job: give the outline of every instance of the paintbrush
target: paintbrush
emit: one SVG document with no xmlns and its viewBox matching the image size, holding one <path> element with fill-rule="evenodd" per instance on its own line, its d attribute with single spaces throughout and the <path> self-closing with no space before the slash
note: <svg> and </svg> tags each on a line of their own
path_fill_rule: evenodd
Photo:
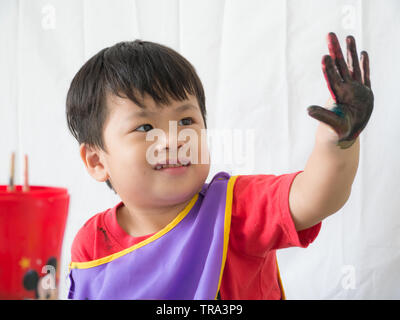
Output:
<svg viewBox="0 0 400 320">
<path fill-rule="evenodd" d="M 14 181 L 15 167 L 15 152 L 12 152 L 11 159 L 10 173 L 9 184 L 7 187 L 7 191 L 10 192 L 15 191 Z"/>
<path fill-rule="evenodd" d="M 24 179 L 23 192 L 29 192 L 30 189 L 28 181 L 28 157 L 25 153 L 24 160 Z"/>
</svg>

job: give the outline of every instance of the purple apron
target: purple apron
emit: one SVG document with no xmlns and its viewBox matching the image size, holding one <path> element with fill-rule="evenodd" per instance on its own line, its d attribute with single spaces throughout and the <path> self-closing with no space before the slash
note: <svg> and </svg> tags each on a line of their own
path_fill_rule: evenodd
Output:
<svg viewBox="0 0 400 320">
<path fill-rule="evenodd" d="M 230 227 L 233 187 L 237 176 L 230 177 L 227 172 L 218 172 L 209 184 L 204 184 L 201 190 L 175 219 L 163 229 L 147 239 L 124 250 L 96 260 L 85 262 L 71 262 L 69 275 L 71 283 L 68 298 L 73 299 L 137 299 L 194 300 L 198 299 L 205 300 L 215 299 L 219 290 L 226 258 Z"/>
</svg>

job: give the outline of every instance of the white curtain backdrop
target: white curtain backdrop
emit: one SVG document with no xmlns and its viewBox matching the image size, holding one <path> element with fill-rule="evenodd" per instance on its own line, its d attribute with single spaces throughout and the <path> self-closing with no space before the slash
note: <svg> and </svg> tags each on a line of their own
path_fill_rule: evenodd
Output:
<svg viewBox="0 0 400 320">
<path fill-rule="evenodd" d="M 122 0 L 115 1 L 100 0 L 0 0 L 0 168 L 0 184 L 7 184 L 11 151 L 17 150 L 16 184 L 22 184 L 22 159 L 25 152 L 30 157 L 30 184 L 67 187 L 71 196 L 70 209 L 64 238 L 61 263 L 60 298 L 66 299 L 68 286 L 67 275 L 72 241 L 79 228 L 93 215 L 115 205 L 120 199 L 103 183 L 99 183 L 89 176 L 79 156 L 77 143 L 67 129 L 65 110 L 66 93 L 72 78 L 85 61 L 101 49 L 121 41 L 140 39 L 158 42 L 170 46 L 190 60 L 195 67 L 205 87 L 209 129 L 238 129 L 239 134 L 250 133 L 248 140 L 234 154 L 233 161 L 223 163 L 213 162 L 208 180 L 221 169 L 233 174 L 282 174 L 304 169 L 313 147 L 317 121 L 307 116 L 306 107 L 315 104 L 323 105 L 330 96 L 321 69 L 321 57 L 328 52 L 325 37 L 328 32 L 335 31 L 345 51 L 345 35 L 352 34 L 356 39 L 358 52 L 365 49 L 370 55 L 372 89 L 375 95 L 375 108 L 368 126 L 361 135 L 361 157 L 350 199 L 339 212 L 323 221 L 320 235 L 307 249 L 293 248 L 278 251 L 278 258 L 282 280 L 288 299 L 400 299 L 400 103 L 398 98 L 400 67 L 400 2 L 396 0 L 339 0 L 331 1 L 309 0 Z M 215 145 L 211 150 L 213 160 L 223 152 Z"/>
</svg>

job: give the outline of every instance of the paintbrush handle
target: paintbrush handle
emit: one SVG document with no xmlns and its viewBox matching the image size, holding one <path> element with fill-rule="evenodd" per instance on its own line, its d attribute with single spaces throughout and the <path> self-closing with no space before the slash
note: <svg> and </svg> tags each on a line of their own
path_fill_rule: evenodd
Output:
<svg viewBox="0 0 400 320">
<path fill-rule="evenodd" d="M 28 192 L 30 189 L 28 179 L 29 175 L 28 170 L 28 157 L 25 153 L 24 160 L 24 179 L 23 192 Z"/>
<path fill-rule="evenodd" d="M 10 192 L 15 191 L 14 181 L 15 167 L 15 152 L 12 152 L 11 159 L 10 172 L 9 185 L 7 187 L 7 191 Z"/>
</svg>

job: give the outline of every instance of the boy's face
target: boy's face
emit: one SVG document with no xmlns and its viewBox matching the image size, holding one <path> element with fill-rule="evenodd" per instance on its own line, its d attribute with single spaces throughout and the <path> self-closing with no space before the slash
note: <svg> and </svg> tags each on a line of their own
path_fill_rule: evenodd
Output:
<svg viewBox="0 0 400 320">
<path fill-rule="evenodd" d="M 106 181 L 109 177 L 114 188 L 125 204 L 136 206 L 152 207 L 177 204 L 187 201 L 200 190 L 208 175 L 210 167 L 208 149 L 204 133 L 202 137 L 201 131 L 205 129 L 204 121 L 196 97 L 189 94 L 187 100 L 181 101 L 171 100 L 171 104 L 161 108 L 157 107 L 154 100 L 146 94 L 143 101 L 146 108 L 142 109 L 130 100 L 111 95 L 107 96 L 107 105 L 109 109 L 109 114 L 104 127 L 103 137 L 108 153 L 98 152 L 100 162 L 103 167 L 99 167 L 98 174 L 95 178 L 100 181 Z M 185 167 L 166 169 L 156 169 L 156 164 L 161 160 L 175 161 L 186 163 L 188 159 L 192 162 Z M 188 137 L 178 138 L 180 131 L 187 129 L 193 134 Z M 197 149 L 197 155 L 192 152 L 182 152 L 190 145 Z M 153 134 L 153 139 L 145 141 L 151 134 Z"/>
</svg>

